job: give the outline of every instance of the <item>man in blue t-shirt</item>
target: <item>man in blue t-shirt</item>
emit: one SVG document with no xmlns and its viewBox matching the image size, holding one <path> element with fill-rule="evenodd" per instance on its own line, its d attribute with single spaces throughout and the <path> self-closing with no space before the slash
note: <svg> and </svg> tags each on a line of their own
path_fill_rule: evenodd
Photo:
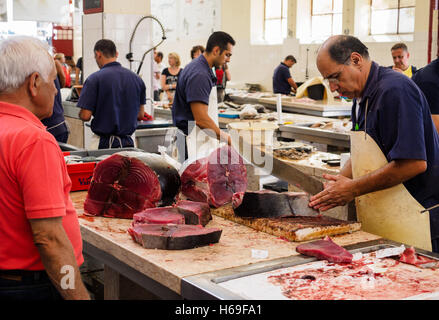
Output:
<svg viewBox="0 0 439 320">
<path fill-rule="evenodd" d="M 228 34 L 224 32 L 219 31 L 213 33 L 208 39 L 205 52 L 198 57 L 192 60 L 182 71 L 178 79 L 172 110 L 172 116 L 174 125 L 180 129 L 186 136 L 189 134 L 189 121 L 195 121 L 197 126 L 202 129 L 211 129 L 219 140 L 226 141 L 230 144 L 230 138 L 228 134 L 222 131 L 208 115 L 209 97 L 212 89 L 215 85 L 217 80 L 212 69 L 214 67 L 220 67 L 229 62 L 232 55 L 232 50 L 235 43 L 234 39 Z M 187 158 L 187 149 L 185 146 L 185 158 Z"/>
<path fill-rule="evenodd" d="M 291 76 L 289 69 L 297 62 L 294 56 L 288 55 L 283 62 L 278 65 L 274 71 L 273 78 L 273 91 L 276 95 L 278 93 L 288 95 L 290 94 L 292 89 L 295 91 L 297 90 L 297 85 Z"/>
<path fill-rule="evenodd" d="M 84 121 L 89 121 L 93 114 L 93 119 L 91 123 L 91 131 L 100 137 L 99 142 L 99 149 L 133 147 L 134 143 L 131 137 L 137 127 L 137 121 L 144 117 L 144 106 L 146 102 L 146 88 L 142 79 L 135 73 L 123 67 L 116 61 L 118 56 L 115 44 L 111 40 L 103 39 L 97 42 L 94 48 L 95 58 L 100 70 L 90 75 L 85 82 L 77 105 L 81 110 L 78 116 Z"/>
<path fill-rule="evenodd" d="M 412 79 L 418 86 L 424 94 L 429 104 L 430 110 L 432 117 L 434 123 L 437 131 L 439 132 L 439 59 L 436 59 L 426 66 L 419 70 L 413 75 Z"/>
<path fill-rule="evenodd" d="M 324 211 L 339 205 L 345 205 L 356 197 L 403 183 L 410 194 L 425 208 L 429 208 L 439 203 L 439 189 L 436 184 L 439 179 L 439 136 L 434 127 L 426 99 L 417 86 L 407 77 L 388 68 L 380 66 L 371 60 L 366 46 L 355 37 L 342 35 L 329 38 L 319 50 L 317 57 L 317 66 L 321 74 L 329 83 L 331 91 L 338 91 L 341 95 L 354 99 L 352 111 L 353 131 L 366 131 L 375 141 L 387 159 L 387 165 L 366 175 L 353 179 L 350 159 L 341 170 L 340 175 L 324 175 L 324 178 L 329 180 L 324 190 L 310 199 L 310 206 Z M 430 227 L 433 251 L 439 252 L 439 209 L 430 210 Z"/>
</svg>

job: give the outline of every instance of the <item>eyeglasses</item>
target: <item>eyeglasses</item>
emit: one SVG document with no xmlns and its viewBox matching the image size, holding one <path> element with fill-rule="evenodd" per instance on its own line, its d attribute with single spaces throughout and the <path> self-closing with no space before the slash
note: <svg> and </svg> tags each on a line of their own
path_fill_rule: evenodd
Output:
<svg viewBox="0 0 439 320">
<path fill-rule="evenodd" d="M 324 80 L 328 85 L 331 84 L 338 85 L 340 81 L 339 78 L 344 69 L 345 65 L 343 63 L 341 70 L 337 72 L 332 74 L 324 79 Z"/>
</svg>

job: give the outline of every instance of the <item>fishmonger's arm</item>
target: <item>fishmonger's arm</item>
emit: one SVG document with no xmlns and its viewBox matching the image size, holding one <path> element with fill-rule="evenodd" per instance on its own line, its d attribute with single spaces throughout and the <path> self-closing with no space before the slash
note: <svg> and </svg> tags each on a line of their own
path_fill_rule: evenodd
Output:
<svg viewBox="0 0 439 320">
<path fill-rule="evenodd" d="M 426 171 L 427 167 L 426 161 L 422 160 L 406 160 L 401 159 L 392 161 L 383 167 L 370 173 L 355 179 L 349 178 L 343 175 L 323 175 L 324 178 L 328 180 L 323 191 L 318 194 L 311 197 L 309 206 L 322 211 L 328 210 L 337 206 L 342 206 L 353 200 L 354 198 L 368 193 L 385 189 L 392 187 L 408 180 Z"/>
</svg>

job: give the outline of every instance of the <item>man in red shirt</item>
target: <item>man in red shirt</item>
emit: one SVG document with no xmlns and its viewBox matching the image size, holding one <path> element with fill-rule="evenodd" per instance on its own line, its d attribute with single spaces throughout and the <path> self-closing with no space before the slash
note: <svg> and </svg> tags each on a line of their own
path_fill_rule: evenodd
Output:
<svg viewBox="0 0 439 320">
<path fill-rule="evenodd" d="M 52 116 L 53 102 L 57 91 L 54 82 L 56 75 L 55 65 L 44 44 L 35 38 L 27 37 L 14 37 L 0 42 L 0 244 L 0 300 L 9 299 L 90 299 L 82 281 L 78 266 L 83 264 L 82 243 L 77 216 L 69 195 L 71 184 L 61 150 L 54 138 L 46 129 L 40 120 Z"/>
</svg>

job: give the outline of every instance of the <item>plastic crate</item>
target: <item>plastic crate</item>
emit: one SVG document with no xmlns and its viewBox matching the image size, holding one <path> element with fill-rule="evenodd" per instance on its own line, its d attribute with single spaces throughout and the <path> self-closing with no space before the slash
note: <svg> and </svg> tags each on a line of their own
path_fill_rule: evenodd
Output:
<svg viewBox="0 0 439 320">
<path fill-rule="evenodd" d="M 89 162 L 87 163 L 67 164 L 67 170 L 71 180 L 72 184 L 71 191 L 88 190 L 90 185 L 91 180 L 93 176 L 93 172 L 97 162 Z"/>
</svg>

